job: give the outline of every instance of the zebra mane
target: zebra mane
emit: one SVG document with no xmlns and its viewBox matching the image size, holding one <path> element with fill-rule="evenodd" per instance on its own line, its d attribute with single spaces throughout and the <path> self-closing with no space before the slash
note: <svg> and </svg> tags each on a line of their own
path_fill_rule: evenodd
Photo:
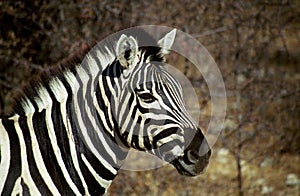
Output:
<svg viewBox="0 0 300 196">
<path fill-rule="evenodd" d="M 38 77 L 30 78 L 29 82 L 23 87 L 14 99 L 12 110 L 10 115 L 17 114 L 22 115 L 28 113 L 26 110 L 26 104 L 32 99 L 38 98 L 40 93 L 40 88 L 49 88 L 49 83 L 57 78 L 62 80 L 66 75 L 66 74 L 71 72 L 75 75 L 86 71 L 90 73 L 95 74 L 95 70 L 103 72 L 105 68 L 117 62 L 116 47 L 116 41 L 120 38 L 120 33 L 117 33 L 112 36 L 115 41 L 114 43 L 109 42 L 101 41 L 97 44 L 93 43 L 89 45 L 84 49 L 76 54 L 64 60 L 57 65 L 47 68 L 40 73 Z M 151 61 L 155 61 L 160 62 L 164 61 L 164 57 L 161 53 L 161 49 L 157 43 L 157 41 L 141 28 L 133 31 L 126 31 L 125 34 L 129 35 L 136 39 L 139 46 L 139 50 L 143 52 L 145 57 L 149 57 Z"/>
<path fill-rule="evenodd" d="M 26 99 L 30 99 L 36 96 L 37 96 L 36 86 L 43 86 L 48 83 L 53 77 L 57 77 L 59 78 L 63 77 L 63 73 L 67 71 L 75 72 L 75 68 L 80 64 L 88 52 L 96 43 L 91 43 L 93 44 L 86 44 L 86 47 L 64 59 L 58 63 L 53 65 L 49 67 L 43 68 L 40 72 L 28 79 L 28 80 L 25 85 L 21 86 L 17 93 L 13 98 L 13 102 L 11 110 L 9 115 L 7 116 L 10 116 L 16 113 L 20 114 L 24 113 L 24 109 L 22 105 L 22 104 Z"/>
</svg>

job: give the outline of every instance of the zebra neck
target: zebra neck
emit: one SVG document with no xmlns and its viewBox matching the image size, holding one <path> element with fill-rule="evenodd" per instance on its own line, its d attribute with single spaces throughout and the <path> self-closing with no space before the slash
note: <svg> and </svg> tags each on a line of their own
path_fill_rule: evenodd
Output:
<svg viewBox="0 0 300 196">
<path fill-rule="evenodd" d="M 27 94 L 22 100 L 21 104 L 23 112 L 17 113 L 8 120 L 3 121 L 3 126 L 16 130 L 18 141 L 13 141 L 12 144 L 25 142 L 25 147 L 23 144 L 21 151 L 27 153 L 20 153 L 20 159 L 25 162 L 31 157 L 37 172 L 34 175 L 40 176 L 45 181 L 50 192 L 55 193 L 61 190 L 66 190 L 78 194 L 88 193 L 93 194 L 101 194 L 105 192 L 116 175 L 123 161 L 126 157 L 127 151 L 117 145 L 114 135 L 115 128 L 113 118 L 111 113 L 111 109 L 107 108 L 108 99 L 104 93 L 99 90 L 103 70 L 108 66 L 99 66 L 99 63 L 103 65 L 108 65 L 109 61 L 100 55 L 87 55 L 84 61 L 72 71 L 66 70 L 58 76 L 54 76 L 45 83 L 41 83 L 33 88 L 34 95 Z M 22 167 L 15 165 L 15 167 L 22 170 L 21 175 L 30 173 L 28 167 Z M 27 176 L 26 179 L 32 178 L 34 182 L 34 176 Z M 58 176 L 53 171 L 59 172 Z M 110 59 L 112 61 L 112 57 L 108 55 Z"/>
</svg>

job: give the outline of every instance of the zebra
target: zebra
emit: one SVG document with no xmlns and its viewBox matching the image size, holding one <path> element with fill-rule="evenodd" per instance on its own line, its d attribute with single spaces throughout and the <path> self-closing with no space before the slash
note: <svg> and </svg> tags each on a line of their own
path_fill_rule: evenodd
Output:
<svg viewBox="0 0 300 196">
<path fill-rule="evenodd" d="M 203 172 L 209 162 L 211 150 L 206 138 L 197 124 L 188 113 L 184 105 L 181 84 L 167 70 L 164 65 L 165 57 L 169 52 L 174 42 L 176 34 L 176 29 L 166 33 L 164 37 L 157 41 L 141 29 L 130 33 L 116 34 L 117 42 L 96 44 L 85 56 L 81 63 L 71 66 L 63 66 L 50 71 L 38 81 L 28 86 L 17 100 L 12 114 L 0 118 L 0 191 L 2 195 L 101 195 L 105 194 L 123 163 L 130 148 L 152 154 L 173 165 L 181 175 L 195 176 Z"/>
</svg>

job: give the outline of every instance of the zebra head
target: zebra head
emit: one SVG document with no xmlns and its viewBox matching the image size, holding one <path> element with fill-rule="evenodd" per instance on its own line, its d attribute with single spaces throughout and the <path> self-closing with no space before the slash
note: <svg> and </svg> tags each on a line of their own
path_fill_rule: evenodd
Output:
<svg viewBox="0 0 300 196">
<path fill-rule="evenodd" d="M 121 35 L 116 45 L 117 59 L 114 65 L 120 67 L 121 72 L 119 83 L 115 96 L 111 101 L 115 106 L 115 110 L 116 122 L 119 126 L 118 135 L 120 139 L 125 146 L 134 148 L 138 150 L 150 152 L 163 160 L 172 163 L 181 175 L 194 176 L 202 172 L 208 164 L 211 153 L 209 145 L 202 132 L 193 119 L 188 113 L 184 105 L 183 94 L 183 90 L 180 84 L 166 69 L 164 63 L 164 58 L 174 42 L 176 32 L 174 29 L 153 45 L 154 40 L 146 36 L 140 36 L 140 33 L 135 35 Z M 149 39 L 146 43 L 151 45 L 139 46 L 141 39 Z"/>
</svg>

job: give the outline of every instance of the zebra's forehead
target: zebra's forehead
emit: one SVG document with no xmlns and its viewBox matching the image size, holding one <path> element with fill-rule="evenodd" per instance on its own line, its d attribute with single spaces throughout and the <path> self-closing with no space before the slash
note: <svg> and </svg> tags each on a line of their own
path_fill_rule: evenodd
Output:
<svg viewBox="0 0 300 196">
<path fill-rule="evenodd" d="M 168 72 L 163 62 L 152 62 L 148 63 L 144 63 L 144 65 L 140 68 L 136 70 L 136 72 L 133 77 L 133 81 L 132 83 L 136 84 L 136 88 L 140 89 L 140 88 L 151 90 L 149 89 L 156 90 L 166 88 L 170 89 L 173 93 L 177 93 L 181 94 L 183 89 L 178 79 Z"/>
</svg>

